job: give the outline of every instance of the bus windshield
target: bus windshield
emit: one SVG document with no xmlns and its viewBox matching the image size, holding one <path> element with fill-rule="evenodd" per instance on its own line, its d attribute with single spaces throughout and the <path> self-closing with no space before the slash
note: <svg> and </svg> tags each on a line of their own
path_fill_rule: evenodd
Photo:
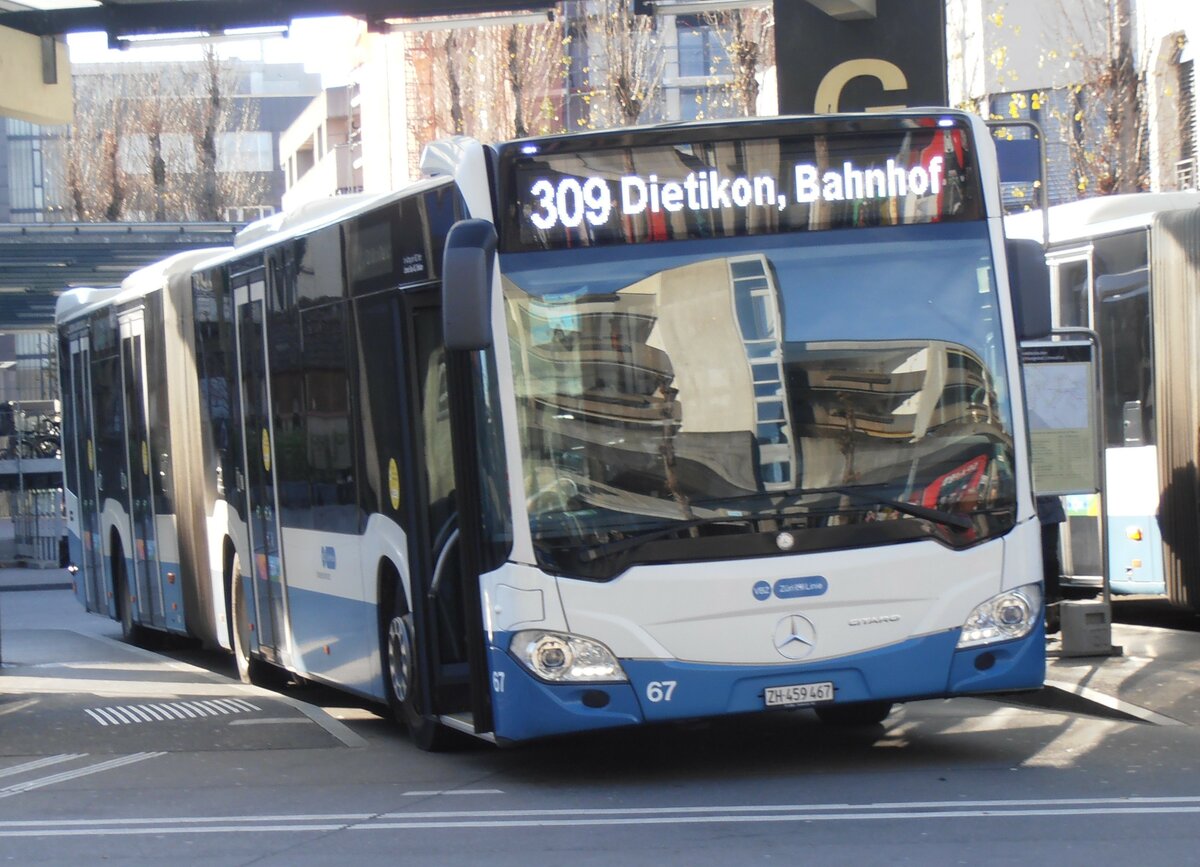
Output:
<svg viewBox="0 0 1200 867">
<path fill-rule="evenodd" d="M 965 134 L 905 130 L 848 137 L 807 135 L 702 145 L 665 143 L 562 154 L 527 144 L 501 173 L 512 186 L 500 262 L 518 405 L 527 511 L 539 562 L 554 572 L 604 579 L 632 564 L 845 548 L 931 538 L 959 548 L 1007 531 L 1016 519 L 1012 415 L 989 233 Z"/>
<path fill-rule="evenodd" d="M 860 533 L 831 535 L 829 545 L 875 544 L 894 536 L 875 522 L 888 516 L 926 523 L 879 504 L 887 497 L 973 517 L 970 534 L 933 526 L 933 534 L 957 545 L 1006 531 L 1013 521 L 1012 420 L 986 226 L 983 222 L 894 228 L 503 256 L 502 269 L 521 423 L 525 483 L 534 538 L 548 564 L 575 572 L 575 548 L 654 531 L 667 523 L 717 519 L 687 533 L 738 536 L 776 530 L 860 526 Z M 872 494 L 846 498 L 846 486 Z M 759 518 L 772 518 L 779 526 L 760 526 Z"/>
</svg>

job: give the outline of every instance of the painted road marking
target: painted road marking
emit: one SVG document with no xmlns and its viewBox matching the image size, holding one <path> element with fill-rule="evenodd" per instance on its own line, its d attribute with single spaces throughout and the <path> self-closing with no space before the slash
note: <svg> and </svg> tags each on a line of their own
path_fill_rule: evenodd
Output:
<svg viewBox="0 0 1200 867">
<path fill-rule="evenodd" d="M 408 791 L 404 792 L 402 796 L 415 797 L 422 797 L 448 795 L 497 795 L 504 794 L 503 790 L 495 789 L 460 789 L 456 790 L 430 790 L 424 791 L 420 790 Z"/>
<path fill-rule="evenodd" d="M 0 777 L 12 776 L 37 770 L 51 765 L 86 757 L 87 754 L 62 754 L 43 758 L 0 770 Z"/>
<path fill-rule="evenodd" d="M 0 799 L 24 793 L 31 790 L 132 764 L 164 755 L 166 752 L 148 752 L 118 757 L 95 764 L 49 776 L 11 785 L 0 789 Z"/>
<path fill-rule="evenodd" d="M 231 698 L 163 703 L 100 707 L 85 709 L 85 713 L 102 726 L 123 725 L 150 722 L 159 722 L 256 712 L 262 711 L 259 706 L 240 698 Z"/>
<path fill-rule="evenodd" d="M 1115 815 L 1183 815 L 1200 813 L 1200 796 L 1093 798 L 995 801 L 785 805 L 738 805 L 716 806 L 536 810 L 454 811 L 395 813 L 378 816 L 366 814 L 227 816 L 201 817 L 0 821 L 0 837 L 60 837 L 221 833 L 252 834 L 366 830 L 560 827 L 852 821 L 922 821 L 952 819 L 992 819 L 1065 816 L 1100 817 Z"/>
</svg>

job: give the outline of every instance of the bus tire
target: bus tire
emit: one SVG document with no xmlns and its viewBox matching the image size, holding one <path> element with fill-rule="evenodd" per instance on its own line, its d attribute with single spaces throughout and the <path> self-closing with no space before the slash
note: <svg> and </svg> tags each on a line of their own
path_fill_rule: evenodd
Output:
<svg viewBox="0 0 1200 867">
<path fill-rule="evenodd" d="M 417 663 L 414 619 L 399 586 L 390 591 L 390 604 L 384 609 L 392 612 L 384 625 L 382 640 L 385 686 L 389 709 L 393 718 L 406 727 L 414 744 L 424 751 L 443 751 L 451 746 L 451 732 L 435 719 L 426 715 L 419 709 L 417 697 L 420 689 L 419 670 Z"/>
<path fill-rule="evenodd" d="M 253 682 L 252 671 L 253 661 L 250 654 L 250 627 L 249 612 L 246 604 L 244 583 L 241 579 L 240 556 L 234 552 L 231 565 L 230 604 L 230 638 L 238 676 L 241 682 L 249 684 Z"/>
<path fill-rule="evenodd" d="M 279 689 L 289 684 L 290 676 L 285 669 L 254 655 L 251 651 L 251 635 L 253 628 L 251 621 L 251 608 L 247 601 L 244 582 L 240 578 L 240 557 L 235 551 L 231 563 L 230 610 L 230 641 L 236 664 L 238 677 L 241 682 L 273 690 Z"/>
<path fill-rule="evenodd" d="M 121 625 L 122 639 L 127 643 L 137 646 L 148 646 L 150 634 L 147 629 L 135 621 L 133 608 L 134 600 L 131 595 L 123 552 L 118 548 L 113 559 L 114 583 L 114 593 L 117 603 L 117 615 Z"/>
<path fill-rule="evenodd" d="M 868 701 L 843 704 L 829 704 L 815 707 L 815 711 L 819 719 L 825 724 L 852 727 L 878 725 L 884 721 L 893 707 L 893 703 L 888 701 Z"/>
</svg>

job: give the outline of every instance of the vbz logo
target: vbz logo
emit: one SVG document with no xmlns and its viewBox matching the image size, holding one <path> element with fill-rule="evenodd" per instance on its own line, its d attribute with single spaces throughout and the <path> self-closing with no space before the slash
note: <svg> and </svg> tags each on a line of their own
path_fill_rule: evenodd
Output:
<svg viewBox="0 0 1200 867">
<path fill-rule="evenodd" d="M 323 568 L 331 571 L 336 569 L 336 552 L 334 546 L 323 546 L 321 549 L 321 558 Z"/>
</svg>

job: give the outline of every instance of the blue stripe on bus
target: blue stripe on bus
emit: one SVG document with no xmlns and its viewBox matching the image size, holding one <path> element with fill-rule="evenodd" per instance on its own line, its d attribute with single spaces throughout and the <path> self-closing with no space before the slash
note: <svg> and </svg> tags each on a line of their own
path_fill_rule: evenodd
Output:
<svg viewBox="0 0 1200 867">
<path fill-rule="evenodd" d="M 1109 556 L 1110 589 L 1112 593 L 1125 595 L 1136 594 L 1161 595 L 1167 593 L 1162 560 L 1163 542 L 1157 518 L 1150 516 L 1134 516 L 1110 515 L 1107 525 Z M 1127 532 L 1132 526 L 1142 531 L 1143 537 L 1139 542 L 1130 539 Z"/>
<path fill-rule="evenodd" d="M 150 599 L 138 597 L 133 612 L 134 623 L 148 628 L 186 635 L 185 603 L 179 562 L 161 562 L 158 567 L 157 579 L 163 603 L 163 623 L 154 623 L 152 618 L 153 588 Z M 125 575 L 132 575 L 136 564 L 128 556 L 125 560 Z M 105 570 L 111 587 L 111 569 L 106 562 Z M 172 573 L 177 577 L 173 584 L 168 581 L 168 573 Z M 136 568 L 141 568 L 146 565 L 153 567 L 153 563 L 147 564 L 139 563 Z M 120 619 L 118 613 L 114 610 L 110 616 Z M 136 593 L 137 587 L 129 588 Z"/>
<path fill-rule="evenodd" d="M 610 684 L 550 685 L 535 679 L 508 653 L 494 646 L 489 649 L 492 678 L 493 730 L 497 738 L 515 741 L 558 734 L 633 725 L 643 722 L 643 716 L 632 687 L 629 683 Z M 605 696 L 605 707 L 595 707 L 585 703 L 589 694 Z M 499 633 L 495 636 L 506 646 L 508 635 Z"/>
<path fill-rule="evenodd" d="M 82 539 L 73 528 L 68 528 L 68 554 L 69 564 L 74 565 L 77 570 L 73 576 L 74 593 L 81 605 L 87 610 L 87 592 L 86 583 L 88 576 L 85 570 Z"/>
<path fill-rule="evenodd" d="M 382 680 L 374 674 L 379 650 L 379 634 L 374 604 L 310 590 L 288 587 L 288 599 L 294 645 L 308 674 L 340 685 L 344 688 L 383 701 Z"/>
<path fill-rule="evenodd" d="M 164 603 L 165 626 L 168 631 L 183 634 L 187 634 L 185 615 L 185 603 L 179 563 L 165 562 L 159 564 L 159 580 Z M 173 574 L 175 578 L 173 583 L 168 579 L 168 574 Z"/>
<path fill-rule="evenodd" d="M 897 645 L 837 659 L 790 666 L 717 665 L 658 660 L 621 660 L 630 682 L 626 684 L 562 685 L 539 682 L 501 648 L 507 646 L 507 635 L 496 635 L 499 646 L 490 648 L 495 735 L 513 741 L 572 732 L 657 721 L 682 720 L 764 710 L 764 687 L 833 681 L 838 702 L 932 698 L 966 694 L 1039 688 L 1045 679 L 1044 631 L 1040 626 L 1024 639 L 985 647 L 957 650 L 958 630 L 912 640 Z"/>
</svg>

